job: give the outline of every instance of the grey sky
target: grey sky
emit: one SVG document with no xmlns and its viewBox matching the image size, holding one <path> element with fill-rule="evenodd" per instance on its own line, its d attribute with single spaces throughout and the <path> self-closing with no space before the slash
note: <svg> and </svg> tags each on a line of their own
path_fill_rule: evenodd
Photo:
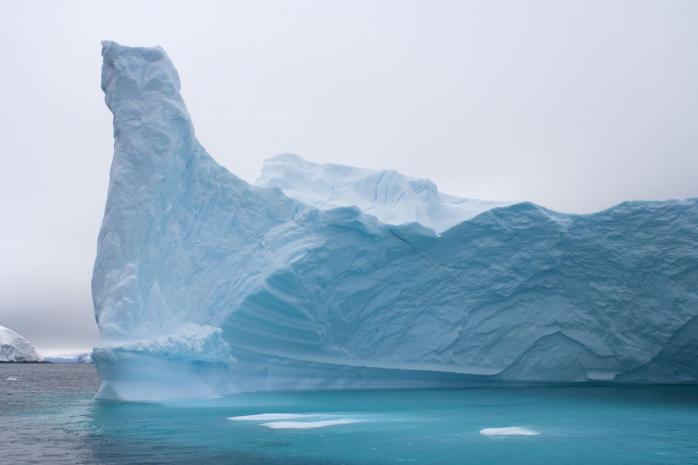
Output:
<svg viewBox="0 0 698 465">
<path fill-rule="evenodd" d="M 380 1 L 256 1 L 242 2 L 28 1 L 0 1 L 0 122 L 2 146 L 0 161 L 0 322 L 32 339 L 39 349 L 83 348 L 97 342 L 89 286 L 97 234 L 104 204 L 112 149 L 111 119 L 99 87 L 100 39 L 112 39 L 127 45 L 163 45 L 181 74 L 184 95 L 202 143 L 218 161 L 249 182 L 254 180 L 264 159 L 281 152 L 295 152 L 311 160 L 379 168 L 390 167 L 409 175 L 430 178 L 445 192 L 468 197 L 531 200 L 557 210 L 588 213 L 627 199 L 660 199 L 698 196 L 698 2 L 692 1 Z"/>
</svg>

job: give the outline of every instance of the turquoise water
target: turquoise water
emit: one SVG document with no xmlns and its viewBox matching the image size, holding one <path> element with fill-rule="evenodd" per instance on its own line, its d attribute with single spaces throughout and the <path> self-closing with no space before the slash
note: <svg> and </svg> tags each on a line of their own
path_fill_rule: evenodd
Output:
<svg viewBox="0 0 698 465">
<path fill-rule="evenodd" d="M 698 387 L 582 387 L 576 386 L 492 387 L 451 390 L 357 391 L 246 394 L 209 401 L 160 404 L 103 402 L 91 399 L 99 384 L 93 366 L 66 365 L 0 365 L 0 462 L 19 465 L 33 463 L 50 464 L 318 464 L 522 464 L 698 464 Z M 516 427 L 529 435 L 490 436 L 480 433 L 482 429 Z M 291 415 L 312 415 L 283 419 L 227 419 L 240 416 L 283 413 Z M 319 426 L 313 429 L 286 429 L 293 426 Z"/>
</svg>

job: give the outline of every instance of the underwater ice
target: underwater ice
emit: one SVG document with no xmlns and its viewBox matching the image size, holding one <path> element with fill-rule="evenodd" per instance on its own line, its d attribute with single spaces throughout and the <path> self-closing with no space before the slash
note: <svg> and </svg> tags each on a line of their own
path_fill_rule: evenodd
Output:
<svg viewBox="0 0 698 465">
<path fill-rule="evenodd" d="M 129 48 L 108 41 L 103 44 L 102 88 L 114 118 L 115 150 L 92 284 L 96 316 L 103 342 L 92 354 L 102 379 L 99 397 L 132 400 L 202 397 L 255 390 L 462 386 L 470 383 L 507 381 L 574 382 L 600 381 L 694 383 L 698 380 L 698 324 L 698 201 L 628 202 L 592 215 L 566 215 L 527 202 L 508 205 L 460 199 L 440 193 L 430 181 L 411 179 L 391 171 L 372 171 L 334 165 L 317 165 L 288 154 L 268 161 L 258 182 L 262 187 L 248 184 L 217 164 L 199 144 L 182 98 L 178 74 L 162 48 Z"/>
</svg>

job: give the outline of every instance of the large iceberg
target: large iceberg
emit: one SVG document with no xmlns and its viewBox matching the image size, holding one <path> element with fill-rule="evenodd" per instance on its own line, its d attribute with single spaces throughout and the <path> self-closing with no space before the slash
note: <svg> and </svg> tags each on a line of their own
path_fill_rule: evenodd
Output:
<svg viewBox="0 0 698 465">
<path fill-rule="evenodd" d="M 316 165 L 289 154 L 267 162 L 257 187 L 246 183 L 216 163 L 199 144 L 181 95 L 179 76 L 162 48 L 134 48 L 103 42 L 102 88 L 114 117 L 115 151 L 92 283 L 95 311 L 103 342 L 92 354 L 102 379 L 99 397 L 136 400 L 215 396 L 240 391 L 290 389 L 455 386 L 481 382 L 581 382 L 618 379 L 630 382 L 697 382 L 696 357 L 685 356 L 684 343 L 694 348 L 698 310 L 698 201 L 628 202 L 592 215 L 564 215 L 530 203 L 502 204 L 466 200 L 440 193 L 431 182 L 407 178 L 392 171 L 378 172 L 334 165 Z"/>
<path fill-rule="evenodd" d="M 30 341 L 7 327 L 0 326 L 0 362 L 36 362 L 43 360 L 36 351 Z"/>
</svg>

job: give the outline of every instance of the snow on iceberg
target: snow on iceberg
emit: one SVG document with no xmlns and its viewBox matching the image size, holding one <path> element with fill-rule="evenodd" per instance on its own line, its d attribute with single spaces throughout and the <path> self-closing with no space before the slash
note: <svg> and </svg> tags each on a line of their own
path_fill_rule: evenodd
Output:
<svg viewBox="0 0 698 465">
<path fill-rule="evenodd" d="M 0 362 L 30 362 L 43 361 L 36 351 L 29 340 L 8 328 L 0 325 Z"/>
<path fill-rule="evenodd" d="M 278 187 L 288 196 L 324 210 L 340 207 L 356 206 L 364 212 L 374 216 L 384 223 L 396 225 L 417 222 L 440 233 L 453 226 L 492 208 L 509 205 L 513 202 L 498 202 L 461 198 L 439 192 L 436 186 L 429 180 L 411 178 L 392 170 L 372 170 L 336 164 L 317 164 L 304 160 L 296 154 L 282 154 L 265 161 L 257 185 L 264 187 Z"/>
<path fill-rule="evenodd" d="M 114 118 L 115 150 L 92 284 L 96 316 L 103 342 L 92 354 L 102 380 L 99 397 L 133 400 L 215 396 L 232 392 L 260 390 L 456 386 L 484 381 L 584 382 L 593 379 L 607 379 L 649 364 L 671 364 L 686 336 L 674 335 L 698 314 L 698 200 L 626 203 L 592 215 L 565 215 L 526 202 L 482 211 L 474 218 L 450 208 L 459 202 L 438 192 L 433 185 L 391 174 L 394 180 L 386 185 L 375 172 L 346 168 L 352 175 L 342 179 L 331 165 L 310 165 L 296 157 L 282 157 L 266 167 L 260 183 L 271 188 L 250 185 L 217 164 L 199 144 L 181 95 L 179 76 L 162 48 L 129 48 L 108 41 L 103 44 L 102 88 Z M 637 372 L 634 383 L 685 378 L 654 367 Z M 378 190 L 373 200 L 364 196 L 373 187 Z M 686 357 L 687 370 L 695 369 L 695 362 Z M 418 194 L 420 182 L 430 195 Z M 333 191 L 326 205 L 320 198 Z"/>
</svg>

